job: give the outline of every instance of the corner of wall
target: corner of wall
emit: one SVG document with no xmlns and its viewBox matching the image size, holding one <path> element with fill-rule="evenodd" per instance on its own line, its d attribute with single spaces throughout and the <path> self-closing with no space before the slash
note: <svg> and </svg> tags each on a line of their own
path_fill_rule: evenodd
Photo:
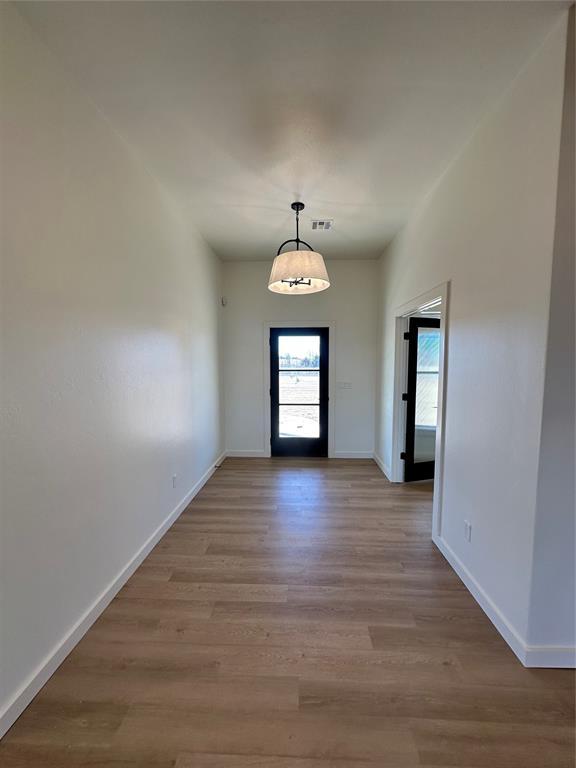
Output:
<svg viewBox="0 0 576 768">
<path fill-rule="evenodd" d="M 555 654 L 561 658 L 576 654 L 576 584 L 575 453 L 575 318 L 574 297 L 575 275 L 575 72 L 575 10 L 573 4 L 569 13 L 567 30 L 563 108 L 559 153 L 555 224 L 549 307 L 549 316 L 538 472 L 537 498 L 532 561 L 532 571 L 528 631 L 528 640 L 531 645 L 530 656 L 534 661 Z"/>
</svg>

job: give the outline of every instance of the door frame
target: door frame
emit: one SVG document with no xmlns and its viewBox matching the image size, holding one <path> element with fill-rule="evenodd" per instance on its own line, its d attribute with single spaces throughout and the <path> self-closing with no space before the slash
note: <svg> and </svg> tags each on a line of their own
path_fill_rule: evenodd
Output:
<svg viewBox="0 0 576 768">
<path fill-rule="evenodd" d="M 440 347 L 437 432 L 436 431 L 434 488 L 432 518 L 432 536 L 441 536 L 445 440 L 445 407 L 448 365 L 448 334 L 450 281 L 446 281 L 394 309 L 395 325 L 395 339 L 392 440 L 391 482 L 404 482 L 404 466 L 400 454 L 405 449 L 406 419 L 406 403 L 401 399 L 406 386 L 408 365 L 408 346 L 403 334 L 409 330 L 409 318 L 425 309 L 436 301 L 441 300 L 440 319 Z"/>
<path fill-rule="evenodd" d="M 270 348 L 269 341 L 271 328 L 316 328 L 328 328 L 329 340 L 328 383 L 328 458 L 334 458 L 335 417 L 334 379 L 336 346 L 335 339 L 335 323 L 325 321 L 266 321 L 263 326 L 263 341 L 262 348 L 263 352 L 264 370 L 263 386 L 264 400 L 263 408 L 264 412 L 263 425 L 264 455 L 271 458 L 271 424 L 270 379 Z"/>
</svg>

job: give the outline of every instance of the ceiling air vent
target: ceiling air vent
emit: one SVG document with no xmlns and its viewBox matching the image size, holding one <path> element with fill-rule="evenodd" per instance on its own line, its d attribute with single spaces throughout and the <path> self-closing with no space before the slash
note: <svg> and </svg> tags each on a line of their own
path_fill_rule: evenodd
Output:
<svg viewBox="0 0 576 768">
<path fill-rule="evenodd" d="M 321 230 L 326 231 L 331 229 L 333 225 L 333 219 L 320 219 L 318 220 L 312 220 L 312 230 Z"/>
</svg>

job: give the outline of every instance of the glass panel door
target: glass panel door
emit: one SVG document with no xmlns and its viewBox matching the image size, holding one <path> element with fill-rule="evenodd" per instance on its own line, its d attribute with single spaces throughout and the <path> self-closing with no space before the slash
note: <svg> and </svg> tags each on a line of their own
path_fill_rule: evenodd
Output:
<svg viewBox="0 0 576 768">
<path fill-rule="evenodd" d="M 440 320 L 435 318 L 422 318 L 416 317 L 410 319 L 409 331 L 407 338 L 409 343 L 407 392 L 404 398 L 407 402 L 406 417 L 406 439 L 404 457 L 404 476 L 406 481 L 434 478 L 434 473 L 440 354 Z"/>
<path fill-rule="evenodd" d="M 328 328 L 284 328 L 271 330 L 270 339 L 271 378 L 271 451 L 273 456 L 327 456 L 328 352 Z"/>
</svg>

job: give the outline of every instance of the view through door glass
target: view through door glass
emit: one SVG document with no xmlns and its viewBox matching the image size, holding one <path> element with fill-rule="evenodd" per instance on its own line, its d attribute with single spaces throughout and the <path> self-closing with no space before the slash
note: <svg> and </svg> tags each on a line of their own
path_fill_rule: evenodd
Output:
<svg viewBox="0 0 576 768">
<path fill-rule="evenodd" d="M 293 329 L 271 329 L 270 342 L 271 370 L 271 451 L 273 456 L 327 456 L 327 385 L 328 329 L 297 328 Z"/>
<path fill-rule="evenodd" d="M 416 377 L 415 437 L 414 446 L 414 462 L 434 461 L 437 418 L 440 342 L 440 328 L 418 328 L 417 368 Z"/>
</svg>

